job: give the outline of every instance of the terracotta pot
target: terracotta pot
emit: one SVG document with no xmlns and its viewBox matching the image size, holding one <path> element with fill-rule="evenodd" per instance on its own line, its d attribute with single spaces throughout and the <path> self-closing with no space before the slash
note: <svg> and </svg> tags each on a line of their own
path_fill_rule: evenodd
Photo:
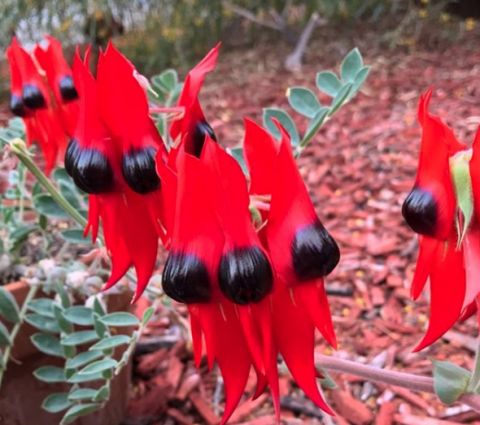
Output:
<svg viewBox="0 0 480 425">
<path fill-rule="evenodd" d="M 63 366 L 63 360 L 38 352 L 30 340 L 30 336 L 38 330 L 24 323 L 15 340 L 11 358 L 0 389 L 0 425 L 52 425 L 59 424 L 64 412 L 57 414 L 48 413 L 41 408 L 42 400 L 51 393 L 68 391 L 69 386 L 62 384 L 53 384 L 40 382 L 33 375 L 33 371 L 42 365 L 50 365 Z M 131 373 L 131 362 L 123 370 L 121 374 L 114 378 L 111 384 L 111 395 L 109 401 L 103 409 L 75 421 L 73 425 L 119 425 L 124 417 L 125 410 L 127 405 Z M 109 311 L 115 311 L 128 310 L 131 293 L 125 292 L 118 294 L 114 294 L 108 298 Z M 28 285 L 23 282 L 16 282 L 3 286 L 12 293 L 19 305 L 23 304 L 29 289 Z M 119 350 L 116 354 L 116 358 L 120 356 L 123 351 Z"/>
</svg>

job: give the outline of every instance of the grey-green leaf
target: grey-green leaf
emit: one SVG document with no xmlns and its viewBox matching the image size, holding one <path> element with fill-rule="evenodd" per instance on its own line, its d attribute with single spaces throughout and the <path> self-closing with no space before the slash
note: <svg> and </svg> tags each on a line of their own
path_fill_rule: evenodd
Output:
<svg viewBox="0 0 480 425">
<path fill-rule="evenodd" d="M 51 394 L 44 399 L 42 403 L 42 408 L 50 413 L 57 413 L 69 408 L 72 404 L 68 399 L 68 393 L 55 393 Z"/>
<path fill-rule="evenodd" d="M 290 136 L 292 145 L 296 146 L 299 144 L 300 138 L 298 131 L 294 122 L 290 116 L 287 112 L 281 109 L 277 108 L 263 108 L 263 122 L 265 127 L 275 138 L 279 140 L 281 136 L 280 130 L 277 127 L 272 120 L 272 118 L 277 119 L 287 132 Z"/>
<path fill-rule="evenodd" d="M 357 73 L 363 66 L 363 61 L 362 57 L 358 48 L 354 48 L 348 53 L 342 62 L 341 69 L 341 77 L 344 82 L 353 82 Z"/>
<path fill-rule="evenodd" d="M 38 298 L 29 302 L 28 307 L 29 310 L 46 317 L 54 318 L 54 314 L 53 307 L 54 303 L 52 299 L 44 298 Z"/>
<path fill-rule="evenodd" d="M 11 341 L 10 337 L 9 332 L 3 323 L 0 322 L 0 347 L 7 346 L 11 345 Z"/>
<path fill-rule="evenodd" d="M 82 375 L 86 374 L 90 374 L 102 372 L 105 370 L 109 370 L 114 368 L 118 365 L 117 361 L 111 358 L 106 358 L 93 362 L 86 366 L 81 370 L 78 372 Z"/>
<path fill-rule="evenodd" d="M 68 214 L 63 210 L 49 194 L 41 194 L 34 196 L 33 201 L 34 206 L 37 211 L 38 212 L 49 217 L 58 218 L 68 218 Z"/>
<path fill-rule="evenodd" d="M 335 97 L 342 86 L 342 83 L 334 73 L 330 71 L 322 71 L 317 74 L 316 79 L 316 84 L 318 88 L 321 92 L 325 93 L 331 97 Z"/>
<path fill-rule="evenodd" d="M 97 392 L 96 397 L 95 395 L 94 401 L 98 402 L 102 402 L 108 400 L 110 396 L 110 386 L 107 384 L 106 384 L 100 388 Z"/>
<path fill-rule="evenodd" d="M 83 366 L 103 356 L 103 352 L 99 350 L 98 351 L 94 350 L 91 350 L 80 353 L 71 359 L 67 360 L 66 367 L 69 368 L 78 368 Z"/>
<path fill-rule="evenodd" d="M 54 307 L 54 315 L 58 325 L 62 332 L 69 334 L 73 332 L 74 328 L 72 323 L 71 323 L 67 320 L 66 319 L 63 313 L 63 308 L 60 306 L 55 304 Z"/>
<path fill-rule="evenodd" d="M 70 383 L 82 383 L 96 381 L 100 380 L 104 380 L 102 373 L 85 374 L 81 374 L 77 372 L 67 380 Z"/>
<path fill-rule="evenodd" d="M 61 340 L 61 344 L 65 346 L 75 346 L 95 341 L 99 338 L 97 334 L 94 330 L 85 330 L 83 331 L 78 331 L 67 335 Z"/>
<path fill-rule="evenodd" d="M 309 89 L 304 87 L 293 87 L 288 89 L 287 93 L 287 97 L 291 107 L 296 111 L 301 114 L 309 118 L 313 118 L 318 111 L 321 107 L 321 105 L 315 94 Z"/>
<path fill-rule="evenodd" d="M 106 313 L 105 309 L 97 296 L 96 298 L 95 296 L 93 309 L 98 315 L 103 316 L 106 314 Z"/>
<path fill-rule="evenodd" d="M 19 319 L 19 308 L 17 303 L 15 299 L 12 294 L 3 287 L 0 286 L 0 316 L 6 320 L 12 323 L 18 323 Z"/>
<path fill-rule="evenodd" d="M 31 336 L 31 340 L 35 347 L 42 352 L 46 354 L 58 357 L 63 357 L 65 356 L 63 348 L 60 343 L 59 339 L 51 334 L 41 333 L 37 333 Z"/>
<path fill-rule="evenodd" d="M 126 312 L 114 312 L 116 313 L 111 313 L 104 316 L 101 319 L 103 323 L 109 326 L 119 326 L 117 327 L 126 326 L 136 326 L 140 323 L 136 316 L 130 313 Z"/>
<path fill-rule="evenodd" d="M 70 322 L 77 325 L 81 325 L 86 326 L 93 325 L 93 310 L 89 308 L 82 306 L 73 306 L 68 308 L 64 312 L 64 317 Z"/>
<path fill-rule="evenodd" d="M 108 337 L 103 339 L 92 346 L 91 345 L 90 350 L 105 350 L 117 347 L 118 346 L 129 343 L 131 339 L 129 336 L 125 335 L 116 335 L 114 336 Z"/>
<path fill-rule="evenodd" d="M 149 307 L 144 311 L 142 319 L 142 325 L 145 326 L 149 321 L 153 315 L 155 310 L 154 309 L 153 307 Z"/>
<path fill-rule="evenodd" d="M 350 93 L 350 97 L 353 97 L 360 89 L 366 80 L 368 76 L 370 71 L 370 66 L 366 66 L 361 69 L 358 72 L 355 77 L 352 88 Z"/>
<path fill-rule="evenodd" d="M 60 328 L 56 320 L 36 313 L 26 314 L 25 318 L 26 322 L 33 326 L 39 330 L 51 333 L 60 333 Z"/>
<path fill-rule="evenodd" d="M 72 401 L 87 400 L 91 401 L 95 398 L 98 392 L 99 391 L 94 389 L 88 388 L 77 388 L 79 389 L 75 389 L 68 394 L 68 399 Z"/>
<path fill-rule="evenodd" d="M 68 410 L 65 414 L 61 421 L 60 425 L 67 425 L 73 422 L 78 418 L 89 414 L 99 409 L 102 405 L 98 403 L 90 403 L 86 404 L 79 404 L 75 405 Z"/>
<path fill-rule="evenodd" d="M 33 373 L 36 378 L 41 381 L 49 383 L 54 383 L 63 382 L 66 380 L 64 371 L 62 368 L 53 366 L 42 366 L 34 371 Z"/>
<path fill-rule="evenodd" d="M 447 361 L 434 361 L 433 366 L 434 390 L 440 400 L 446 404 L 453 404 L 459 397 L 465 393 L 468 387 L 470 376 L 470 372 L 467 370 L 457 365 Z"/>
</svg>

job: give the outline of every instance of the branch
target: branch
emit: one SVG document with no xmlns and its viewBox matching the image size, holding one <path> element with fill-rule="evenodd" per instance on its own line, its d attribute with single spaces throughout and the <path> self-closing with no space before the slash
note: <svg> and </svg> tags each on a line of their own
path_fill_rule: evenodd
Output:
<svg viewBox="0 0 480 425">
<path fill-rule="evenodd" d="M 278 24 L 278 23 L 266 21 L 259 18 L 253 13 L 247 9 L 234 4 L 228 0 L 222 0 L 223 6 L 240 16 L 244 17 L 244 18 L 253 22 L 259 25 L 264 26 L 277 31 L 283 32 L 284 28 L 283 26 Z"/>
<path fill-rule="evenodd" d="M 311 16 L 307 24 L 301 34 L 294 50 L 286 59 L 284 65 L 287 70 L 292 71 L 297 71 L 301 69 L 302 63 L 302 58 L 304 54 L 310 39 L 314 30 L 322 21 L 318 13 L 314 12 Z"/>
<path fill-rule="evenodd" d="M 353 361 L 317 354 L 315 357 L 316 363 L 321 367 L 331 371 L 345 373 L 364 378 L 369 381 L 379 382 L 409 389 L 413 391 L 431 393 L 435 395 L 433 378 L 424 376 L 384 369 L 358 363 Z M 480 396 L 475 394 L 465 394 L 460 397 L 458 401 L 468 406 L 476 412 L 480 412 Z"/>
</svg>

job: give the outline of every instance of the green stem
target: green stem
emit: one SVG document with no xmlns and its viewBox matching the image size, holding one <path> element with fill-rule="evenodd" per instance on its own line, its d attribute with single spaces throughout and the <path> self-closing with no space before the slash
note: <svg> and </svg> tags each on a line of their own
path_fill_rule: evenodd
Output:
<svg viewBox="0 0 480 425">
<path fill-rule="evenodd" d="M 468 387 L 470 392 L 476 393 L 480 388 L 480 337 L 479 335 L 478 340 L 477 349 L 475 357 L 474 364 L 473 372 L 470 378 L 469 385 Z"/>
<path fill-rule="evenodd" d="M 58 190 L 33 161 L 29 153 L 23 140 L 17 138 L 11 141 L 10 144 L 11 150 L 35 177 L 42 186 L 52 197 L 58 205 L 62 208 L 79 224 L 83 227 L 87 224 L 87 220 L 76 210 Z"/>
<path fill-rule="evenodd" d="M 19 320 L 14 326 L 9 336 L 10 340 L 10 344 L 3 353 L 1 362 L 0 375 L 0 389 L 2 384 L 3 379 L 11 353 L 12 348 L 15 340 L 17 336 L 24 321 L 25 317 L 28 307 L 29 302 L 34 298 L 37 292 L 41 288 L 37 285 L 31 286 L 22 306 L 19 313 Z"/>
</svg>

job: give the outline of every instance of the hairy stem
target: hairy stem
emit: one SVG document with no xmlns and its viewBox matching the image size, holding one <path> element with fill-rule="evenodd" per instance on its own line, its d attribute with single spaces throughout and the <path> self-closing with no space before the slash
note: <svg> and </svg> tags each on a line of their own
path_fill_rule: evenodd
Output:
<svg viewBox="0 0 480 425">
<path fill-rule="evenodd" d="M 324 355 L 315 355 L 316 363 L 321 367 L 331 371 L 345 373 L 364 378 L 369 381 L 377 382 L 405 388 L 419 392 L 435 393 L 434 388 L 433 378 L 414 374 L 379 368 L 373 366 L 361 364 L 357 362 Z M 480 413 L 480 396 L 473 394 L 464 394 L 458 401 L 468 406 L 474 410 Z"/>
<path fill-rule="evenodd" d="M 0 374 L 0 387 L 1 387 L 4 375 L 7 369 L 8 362 L 9 360 L 14 342 L 23 324 L 28 307 L 29 302 L 34 298 L 37 292 L 41 288 L 37 285 L 31 286 L 22 306 L 19 313 L 19 320 L 14 326 L 9 336 L 10 340 L 10 345 L 6 347 L 3 353 L 1 361 Z"/>
<path fill-rule="evenodd" d="M 61 207 L 78 223 L 83 227 L 87 224 L 87 220 L 77 211 L 59 191 L 48 178 L 33 161 L 28 151 L 27 151 L 25 143 L 20 139 L 15 139 L 10 142 L 10 146 L 12 151 L 26 167 L 33 174 L 44 189 L 50 194 L 57 204 Z"/>
</svg>

